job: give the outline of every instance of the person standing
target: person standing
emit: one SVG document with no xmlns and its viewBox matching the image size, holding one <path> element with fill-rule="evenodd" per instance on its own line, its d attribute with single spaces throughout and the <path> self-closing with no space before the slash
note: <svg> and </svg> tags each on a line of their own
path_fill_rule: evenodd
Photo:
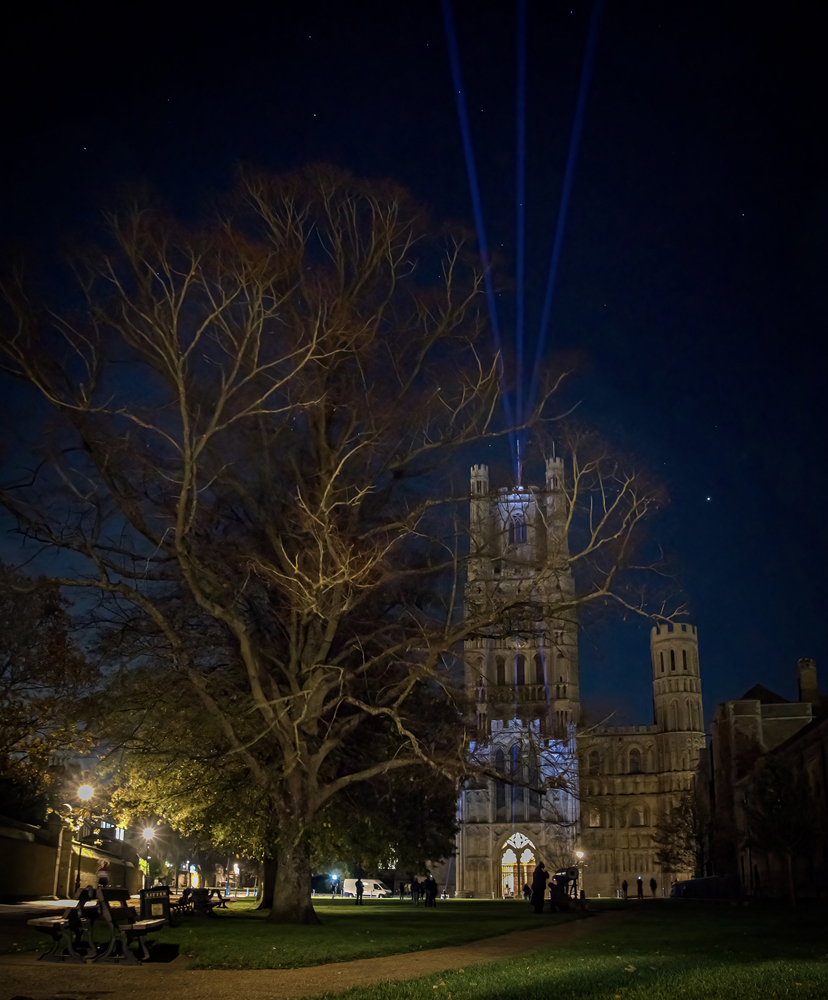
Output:
<svg viewBox="0 0 828 1000">
<path fill-rule="evenodd" d="M 652 896 L 655 897 L 657 889 L 657 883 L 654 877 L 651 877 L 650 881 L 650 885 Z"/>
<path fill-rule="evenodd" d="M 625 878 L 622 882 L 621 888 L 622 890 L 622 898 L 626 900 L 628 897 L 628 884 Z"/>
<path fill-rule="evenodd" d="M 99 887 L 107 887 L 110 879 L 110 867 L 108 862 L 104 860 L 99 865 L 96 873 Z"/>
<path fill-rule="evenodd" d="M 534 870 L 532 880 L 531 897 L 534 910 L 535 913 L 542 913 L 546 894 L 546 886 L 549 876 L 544 864 L 541 861 Z"/>
<path fill-rule="evenodd" d="M 411 879 L 410 888 L 413 903 L 415 906 L 419 905 L 420 888 L 420 884 L 415 876 Z"/>
<path fill-rule="evenodd" d="M 364 884 L 360 878 L 358 878 L 355 883 L 355 888 L 356 894 L 355 905 L 363 905 Z"/>
<path fill-rule="evenodd" d="M 424 883 L 425 905 L 428 907 L 436 907 L 437 887 L 436 881 L 430 873 Z"/>
<path fill-rule="evenodd" d="M 405 891 L 405 883 L 401 881 L 399 888 L 399 897 L 401 901 L 404 899 Z"/>
<path fill-rule="evenodd" d="M 639 900 L 643 900 L 643 878 L 639 875 L 637 879 L 637 897 Z"/>
</svg>

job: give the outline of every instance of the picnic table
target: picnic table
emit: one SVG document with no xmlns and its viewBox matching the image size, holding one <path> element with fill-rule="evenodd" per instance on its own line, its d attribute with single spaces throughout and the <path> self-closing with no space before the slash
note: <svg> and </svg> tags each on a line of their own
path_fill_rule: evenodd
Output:
<svg viewBox="0 0 828 1000">
<path fill-rule="evenodd" d="M 79 891 L 76 904 L 57 916 L 34 918 L 28 921 L 29 925 L 51 935 L 53 940 L 52 948 L 39 958 L 45 961 L 82 963 L 92 956 L 95 962 L 136 964 L 151 957 L 146 942 L 146 934 L 165 925 L 164 919 L 139 920 L 133 908 L 129 906 L 130 894 L 127 889 L 110 889 L 99 885 L 96 891 L 91 886 Z M 92 931 L 96 920 L 103 921 L 109 932 L 105 943 L 98 948 L 95 944 Z M 134 942 L 139 946 L 135 951 L 130 947 Z"/>
</svg>

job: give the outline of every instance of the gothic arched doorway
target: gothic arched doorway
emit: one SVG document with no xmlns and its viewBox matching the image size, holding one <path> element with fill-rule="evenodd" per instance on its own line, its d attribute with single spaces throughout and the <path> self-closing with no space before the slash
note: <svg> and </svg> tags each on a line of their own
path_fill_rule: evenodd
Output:
<svg viewBox="0 0 828 1000">
<path fill-rule="evenodd" d="M 534 844 L 523 834 L 518 832 L 512 835 L 504 845 L 501 861 L 501 896 L 505 898 L 521 896 L 525 884 L 531 882 L 532 872 L 536 864 Z"/>
</svg>

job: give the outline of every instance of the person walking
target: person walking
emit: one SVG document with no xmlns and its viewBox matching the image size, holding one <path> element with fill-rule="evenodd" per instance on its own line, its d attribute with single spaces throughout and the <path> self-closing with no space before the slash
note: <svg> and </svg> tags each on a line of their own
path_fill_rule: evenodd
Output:
<svg viewBox="0 0 828 1000">
<path fill-rule="evenodd" d="M 523 893 L 524 899 L 528 901 L 531 900 L 531 888 L 527 882 L 523 888 Z"/>
<path fill-rule="evenodd" d="M 360 878 L 358 878 L 355 883 L 356 898 L 355 899 L 355 905 L 363 905 L 364 884 Z"/>
<path fill-rule="evenodd" d="M 549 874 L 546 870 L 542 861 L 534 869 L 532 880 L 531 895 L 532 902 L 535 913 L 542 913 L 546 894 L 546 885 L 549 878 Z"/>
<path fill-rule="evenodd" d="M 637 898 L 642 901 L 644 897 L 643 890 L 643 878 L 639 875 L 637 879 Z"/>
<path fill-rule="evenodd" d="M 626 900 L 628 897 L 628 884 L 625 878 L 622 882 L 621 888 L 622 890 L 622 898 Z"/>
<path fill-rule="evenodd" d="M 652 896 L 655 897 L 657 889 L 657 883 L 654 877 L 651 877 L 650 881 L 650 885 Z"/>
</svg>

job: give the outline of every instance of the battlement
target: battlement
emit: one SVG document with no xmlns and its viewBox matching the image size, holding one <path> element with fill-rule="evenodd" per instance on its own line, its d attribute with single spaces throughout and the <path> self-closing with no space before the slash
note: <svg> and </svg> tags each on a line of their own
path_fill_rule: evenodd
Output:
<svg viewBox="0 0 828 1000">
<path fill-rule="evenodd" d="M 651 641 L 663 640 L 667 638 L 692 638 L 697 640 L 697 627 L 687 623 L 677 623 L 669 622 L 656 625 L 651 630 Z"/>
<path fill-rule="evenodd" d="M 471 478 L 488 478 L 489 472 L 489 465 L 483 464 L 478 465 L 476 464 L 471 466 L 470 475 L 471 473 Z"/>
<path fill-rule="evenodd" d="M 657 733 L 657 725 L 650 725 L 648 726 L 599 726 L 592 729 L 587 733 L 583 734 L 584 738 L 588 738 L 594 735 L 629 735 L 647 733 Z"/>
</svg>

